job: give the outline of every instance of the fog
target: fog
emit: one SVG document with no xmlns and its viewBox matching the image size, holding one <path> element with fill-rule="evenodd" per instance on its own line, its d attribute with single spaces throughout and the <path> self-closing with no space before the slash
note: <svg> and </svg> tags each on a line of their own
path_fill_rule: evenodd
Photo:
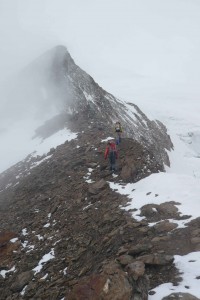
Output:
<svg viewBox="0 0 200 300">
<path fill-rule="evenodd" d="M 33 134 L 35 128 L 51 116 L 57 113 L 56 107 L 45 102 L 45 91 L 40 88 L 43 98 L 31 91 L 30 80 L 19 81 L 19 74 L 29 65 L 46 51 L 59 44 L 65 45 L 77 64 L 94 78 L 103 88 L 117 96 L 126 100 L 135 102 L 140 106 L 141 100 L 147 98 L 153 102 L 155 98 L 166 102 L 169 98 L 180 101 L 189 101 L 191 97 L 198 102 L 200 91 L 199 83 L 200 71 L 200 40 L 199 36 L 200 20 L 200 0 L 109 0 L 84 0 L 0 0 L 0 34 L 1 38 L 0 55 L 0 129 L 1 147 L 0 154 L 1 158 L 0 171 L 21 159 L 32 150 L 29 146 L 28 140 Z M 38 76 L 33 76 L 33 83 L 38 80 Z"/>
</svg>

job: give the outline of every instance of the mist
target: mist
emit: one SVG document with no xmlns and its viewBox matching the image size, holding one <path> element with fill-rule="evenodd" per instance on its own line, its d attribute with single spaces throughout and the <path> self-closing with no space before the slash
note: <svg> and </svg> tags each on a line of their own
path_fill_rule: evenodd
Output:
<svg viewBox="0 0 200 300">
<path fill-rule="evenodd" d="M 103 1 L 85 0 L 0 0 L 0 34 L 1 38 L 0 57 L 0 117 L 1 159 L 0 172 L 21 159 L 32 150 L 31 145 L 28 141 L 33 135 L 36 128 L 61 110 L 61 102 L 57 106 L 51 96 L 51 101 L 46 93 L 48 89 L 43 80 L 48 72 L 48 62 L 41 62 L 42 75 L 32 69 L 32 63 L 50 49 L 58 45 L 65 45 L 78 66 L 87 72 L 105 89 L 121 99 L 135 102 L 142 108 L 142 100 L 148 98 L 151 104 L 156 98 L 165 103 L 172 101 L 187 102 L 191 99 L 198 101 L 200 94 L 199 80 L 200 74 L 200 40 L 199 36 L 200 0 L 117 0 Z M 40 86 L 39 90 L 34 87 Z"/>
</svg>

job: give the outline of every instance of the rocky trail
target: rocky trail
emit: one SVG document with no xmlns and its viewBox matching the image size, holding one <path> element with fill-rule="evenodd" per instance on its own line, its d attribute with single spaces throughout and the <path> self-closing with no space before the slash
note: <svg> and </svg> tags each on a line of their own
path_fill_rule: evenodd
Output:
<svg viewBox="0 0 200 300">
<path fill-rule="evenodd" d="M 23 162 L 17 164 L 0 175 L 0 199 L 1 207 L 0 216 L 1 220 L 0 233 L 0 271 L 4 270 L 4 276 L 0 274 L 0 299 L 12 300 L 17 299 L 60 299 L 89 299 L 93 300 L 98 299 L 147 299 L 151 289 L 164 282 L 172 282 L 177 285 L 181 277 L 173 263 L 173 254 L 182 255 L 200 249 L 200 219 L 191 222 L 187 228 L 177 229 L 175 224 L 164 219 L 180 218 L 174 202 L 164 203 L 155 207 L 159 213 L 154 211 L 155 205 L 150 204 L 143 207 L 140 213 L 147 218 L 141 221 L 134 220 L 130 212 L 122 209 L 128 205 L 128 198 L 117 193 L 110 188 L 109 181 L 118 182 L 122 185 L 128 182 L 135 182 L 154 172 L 163 171 L 162 162 L 159 166 L 151 152 L 132 139 L 124 139 L 119 147 L 118 171 L 115 175 L 109 171 L 108 162 L 104 160 L 103 154 L 106 144 L 100 141 L 106 137 L 106 133 L 101 134 L 101 140 L 95 130 L 84 133 L 80 133 L 76 139 L 59 146 L 55 149 L 51 149 L 47 156 L 34 158 L 29 157 Z M 147 224 L 153 221 L 159 223 L 151 227 Z M 189 216 L 181 216 L 187 219 Z"/>
</svg>

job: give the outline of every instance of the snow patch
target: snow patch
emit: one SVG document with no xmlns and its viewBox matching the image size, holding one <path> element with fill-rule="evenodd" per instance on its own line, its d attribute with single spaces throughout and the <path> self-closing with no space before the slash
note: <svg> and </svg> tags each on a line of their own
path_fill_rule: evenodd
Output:
<svg viewBox="0 0 200 300">
<path fill-rule="evenodd" d="M 36 273 L 35 274 L 39 273 L 42 269 L 44 264 L 50 260 L 55 258 L 54 249 L 52 248 L 50 252 L 44 255 L 40 261 L 39 260 L 38 266 L 37 266 L 32 270 Z"/>
</svg>

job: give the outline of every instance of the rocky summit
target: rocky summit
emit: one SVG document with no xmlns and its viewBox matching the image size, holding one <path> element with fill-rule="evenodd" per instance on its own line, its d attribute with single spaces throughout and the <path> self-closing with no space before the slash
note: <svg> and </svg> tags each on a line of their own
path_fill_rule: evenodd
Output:
<svg viewBox="0 0 200 300">
<path fill-rule="evenodd" d="M 150 204 L 142 207 L 140 214 L 146 218 L 141 221 L 135 220 L 132 216 L 131 210 L 126 211 L 129 201 L 128 196 L 120 194 L 110 188 L 110 182 L 117 182 L 123 187 L 126 183 L 135 182 L 156 172 L 164 172 L 164 165 L 169 163 L 166 149 L 170 150 L 173 146 L 164 125 L 158 121 L 150 121 L 137 106 L 120 101 L 97 85 L 93 79 L 76 65 L 65 48 L 59 46 L 52 50 L 53 54 L 49 70 L 50 80 L 56 83 L 65 107 L 61 113 L 36 130 L 36 135 L 46 138 L 59 129 L 66 127 L 78 134 L 76 138 L 50 150 L 46 155 L 34 157 L 30 155 L 22 161 L 0 174 L 0 299 L 11 300 L 17 299 L 52 300 L 146 300 L 152 289 L 162 283 L 171 282 L 175 285 L 182 279 L 173 263 L 175 254 L 183 255 L 200 249 L 199 230 L 200 220 L 191 221 L 186 228 L 176 229 L 177 225 L 165 219 L 180 219 L 189 217 L 179 215 L 175 202 L 167 202 L 156 206 Z M 119 155 L 116 173 L 110 172 L 108 162 L 103 159 L 107 138 L 113 135 L 114 122 L 120 120 L 124 129 L 121 143 L 117 146 Z M 188 293 L 169 293 L 168 299 L 197 299 Z M 148 222 L 159 222 L 159 223 L 150 227 Z"/>
</svg>

